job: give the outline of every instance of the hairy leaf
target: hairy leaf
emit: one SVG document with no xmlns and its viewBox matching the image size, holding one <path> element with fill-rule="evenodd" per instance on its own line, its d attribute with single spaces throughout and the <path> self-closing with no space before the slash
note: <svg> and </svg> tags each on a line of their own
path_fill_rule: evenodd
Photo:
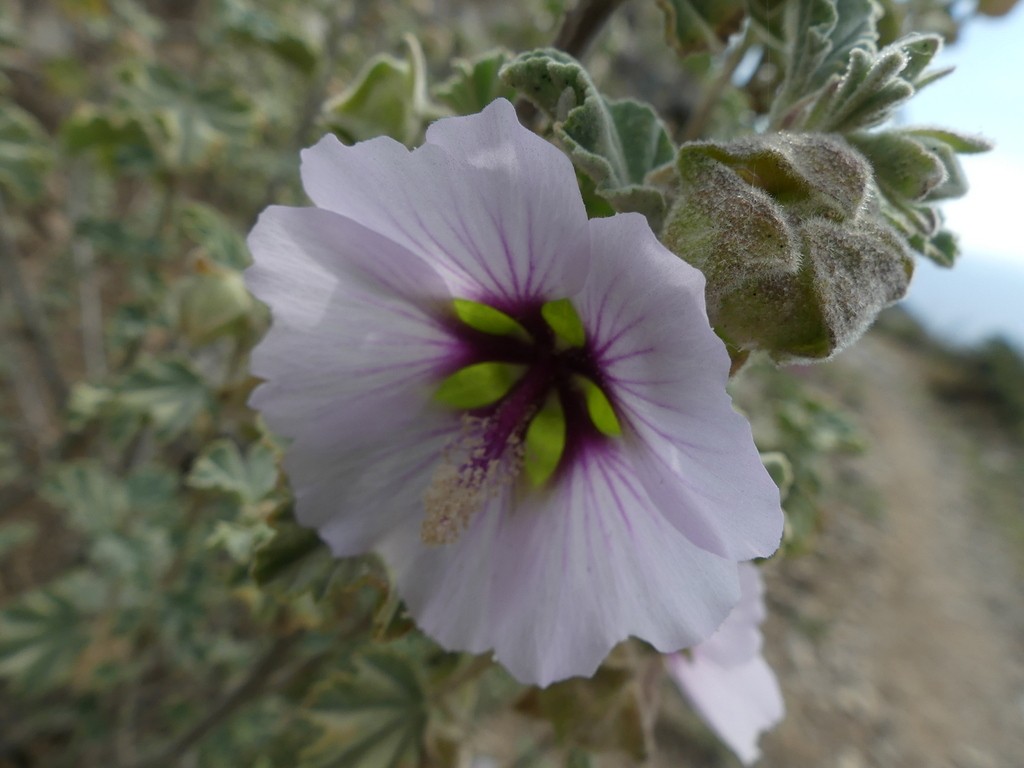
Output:
<svg viewBox="0 0 1024 768">
<path fill-rule="evenodd" d="M 647 181 L 648 174 L 671 163 L 674 157 L 675 149 L 664 125 L 650 106 L 633 100 L 611 101 L 600 94 L 584 68 L 569 55 L 554 50 L 539 50 L 523 54 L 502 70 L 502 78 L 553 118 L 555 134 L 578 169 L 593 180 L 596 191 L 618 211 L 638 211 L 646 216 L 655 232 L 660 230 L 666 205 L 663 193 Z"/>
</svg>

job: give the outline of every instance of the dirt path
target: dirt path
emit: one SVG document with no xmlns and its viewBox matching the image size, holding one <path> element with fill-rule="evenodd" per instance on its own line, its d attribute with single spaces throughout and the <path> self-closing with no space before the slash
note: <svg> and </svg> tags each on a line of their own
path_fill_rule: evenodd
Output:
<svg viewBox="0 0 1024 768">
<path fill-rule="evenodd" d="M 862 421 L 872 443 L 860 466 L 880 497 L 881 516 L 873 519 L 858 511 L 833 509 L 815 554 L 768 566 L 770 604 L 767 655 L 781 677 L 789 712 L 783 726 L 764 740 L 764 766 L 772 768 L 1024 768 L 1024 584 L 1018 562 L 987 510 L 980 507 L 969 460 L 979 449 L 929 393 L 921 370 L 896 343 L 877 336 L 865 339 L 842 357 L 842 372 L 861 385 Z"/>
</svg>

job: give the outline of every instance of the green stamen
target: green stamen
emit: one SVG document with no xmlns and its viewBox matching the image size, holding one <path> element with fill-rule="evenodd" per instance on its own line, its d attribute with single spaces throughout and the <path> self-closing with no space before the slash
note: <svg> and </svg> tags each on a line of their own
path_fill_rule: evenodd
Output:
<svg viewBox="0 0 1024 768">
<path fill-rule="evenodd" d="M 526 366 L 495 362 L 485 362 L 467 366 L 450 375 L 442 381 L 435 393 L 435 398 L 443 404 L 462 409 L 474 409 L 494 404 L 508 393 L 525 372 Z"/>
<path fill-rule="evenodd" d="M 589 416 L 595 427 L 604 435 L 614 437 L 622 434 L 622 429 L 613 407 L 603 390 L 592 380 L 583 376 L 575 376 L 574 381 L 583 392 Z"/>
<path fill-rule="evenodd" d="M 512 317 L 488 305 L 465 299 L 455 298 L 452 303 L 457 317 L 466 325 L 478 331 L 494 335 L 514 337 L 529 342 L 530 336 L 523 326 Z"/>
<path fill-rule="evenodd" d="M 578 314 L 569 299 L 561 299 L 545 303 L 541 308 L 541 313 L 544 319 L 554 332 L 558 336 L 571 346 L 581 347 L 585 344 L 586 338 L 584 326 Z"/>
<path fill-rule="evenodd" d="M 555 394 L 548 397 L 543 407 L 532 419 L 525 434 L 524 457 L 524 470 L 529 481 L 535 488 L 542 485 L 556 472 L 566 445 L 566 423 L 564 413 L 559 399 Z"/>
</svg>

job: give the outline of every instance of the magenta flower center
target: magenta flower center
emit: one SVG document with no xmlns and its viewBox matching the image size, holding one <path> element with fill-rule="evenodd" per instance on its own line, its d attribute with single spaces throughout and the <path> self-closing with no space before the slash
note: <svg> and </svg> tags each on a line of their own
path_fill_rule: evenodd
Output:
<svg viewBox="0 0 1024 768">
<path fill-rule="evenodd" d="M 452 318 L 452 333 L 460 342 L 460 352 L 454 362 L 452 376 L 442 385 L 443 401 L 463 411 L 463 430 L 449 445 L 426 496 L 427 515 L 423 529 L 424 540 L 435 544 L 454 541 L 481 505 L 523 474 L 535 488 L 553 482 L 587 446 L 621 432 L 597 357 L 571 304 L 565 300 L 496 311 L 485 305 L 470 305 L 493 313 L 487 317 Z"/>
</svg>

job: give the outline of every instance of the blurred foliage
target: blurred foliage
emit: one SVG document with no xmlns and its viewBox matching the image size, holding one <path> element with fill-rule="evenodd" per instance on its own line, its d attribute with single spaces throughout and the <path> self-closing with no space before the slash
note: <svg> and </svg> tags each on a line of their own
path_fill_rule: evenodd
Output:
<svg viewBox="0 0 1024 768">
<path fill-rule="evenodd" d="M 551 44 L 566 3 L 380 2 L 365 0 L 58 0 L 0 5 L 0 353 L 0 764 L 54 767 L 114 765 L 444 767 L 497 748 L 478 746 L 482 722 L 514 720 L 508 763 L 584 766 L 596 752 L 618 752 L 638 762 L 649 753 L 656 708 L 650 648 L 622 645 L 595 678 L 532 691 L 482 660 L 444 652 L 414 630 L 376 557 L 334 559 L 314 534 L 296 525 L 275 439 L 244 404 L 255 383 L 247 372 L 248 353 L 267 324 L 266 312 L 244 291 L 245 233 L 266 204 L 302 202 L 295 153 L 327 130 L 348 142 L 384 134 L 415 146 L 430 119 L 477 111 L 498 96 L 531 95 L 547 117 L 540 126 L 574 158 L 591 214 L 640 209 L 657 225 L 672 200 L 673 159 L 680 141 L 750 134 L 769 119 L 818 121 L 815 130 L 845 132 L 875 165 L 885 214 L 924 255 L 949 254 L 931 202 L 959 193 L 955 154 L 978 149 L 975 140 L 949 132 L 858 133 L 923 83 L 900 35 L 914 30 L 954 36 L 963 16 L 944 0 L 875 4 L 869 0 L 799 0 L 765 3 L 663 1 L 633 4 L 612 18 L 586 64 L 551 50 L 515 55 Z M 839 411 L 801 390 L 788 375 L 770 370 L 762 381 L 765 461 L 786 493 L 788 549 L 806 548 L 817 525 L 828 457 L 860 445 L 855 431 Z M 1021 419 L 1013 365 L 994 347 L 977 359 L 977 372 Z M 732 78 L 742 58 L 752 58 L 755 72 L 742 83 Z M 980 3 L 979 13 L 1004 14 L 1012 3 Z M 606 94 L 648 95 L 654 106 Z M 862 106 L 839 109 L 843 93 Z"/>
</svg>

